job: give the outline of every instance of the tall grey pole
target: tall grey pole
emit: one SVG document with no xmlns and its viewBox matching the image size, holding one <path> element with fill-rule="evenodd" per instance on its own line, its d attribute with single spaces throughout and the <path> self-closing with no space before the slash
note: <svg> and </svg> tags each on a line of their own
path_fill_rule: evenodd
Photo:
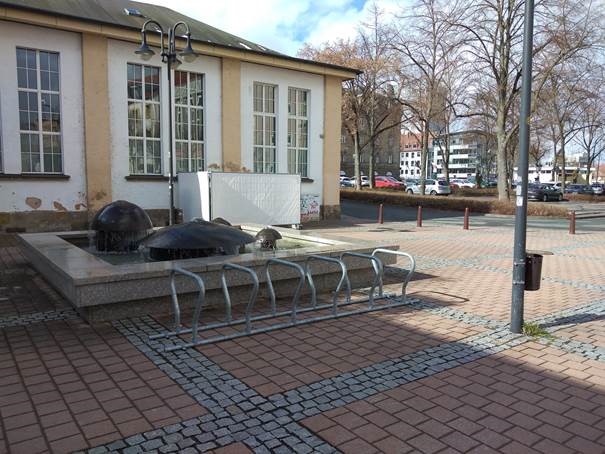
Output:
<svg viewBox="0 0 605 454">
<path fill-rule="evenodd" d="M 174 178 L 173 173 L 174 165 L 173 148 L 172 105 L 172 79 L 171 72 L 172 68 L 171 59 L 169 55 L 167 62 L 168 84 L 169 110 L 168 108 L 169 134 L 169 167 L 168 171 L 169 185 L 169 225 L 173 225 L 175 221 L 174 192 Z"/>
<path fill-rule="evenodd" d="M 521 334 L 523 325 L 523 315 L 525 280 L 526 258 L 527 195 L 528 183 L 529 126 L 531 107 L 532 57 L 533 40 L 534 0 L 526 0 L 525 5 L 523 53 L 522 72 L 522 86 L 520 116 L 518 176 L 516 190 L 516 205 L 513 272 L 511 315 L 511 332 Z"/>
</svg>

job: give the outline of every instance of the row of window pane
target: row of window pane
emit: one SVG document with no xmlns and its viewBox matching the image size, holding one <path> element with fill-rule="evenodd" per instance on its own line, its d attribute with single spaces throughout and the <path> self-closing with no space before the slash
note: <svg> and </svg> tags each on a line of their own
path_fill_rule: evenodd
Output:
<svg viewBox="0 0 605 454">
<path fill-rule="evenodd" d="M 288 93 L 288 132 L 287 136 L 288 154 L 288 169 L 289 173 L 297 173 L 304 177 L 308 177 L 308 120 L 307 116 L 308 112 L 308 91 L 303 89 L 289 88 Z"/>
<path fill-rule="evenodd" d="M 175 71 L 175 149 L 177 172 L 198 171 L 205 169 L 204 154 L 204 122 L 203 99 L 204 79 L 202 74 L 180 71 Z"/>
<path fill-rule="evenodd" d="M 276 96 L 277 86 L 255 82 L 253 86 L 253 107 L 254 111 L 253 120 L 254 125 L 253 138 L 253 168 L 255 172 L 266 173 L 275 173 L 277 165 L 276 158 Z"/>
<path fill-rule="evenodd" d="M 27 133 L 20 134 L 21 144 L 21 156 L 22 172 L 28 173 L 35 172 L 62 172 L 62 166 L 61 141 L 60 135 L 42 134 L 43 152 L 43 166 L 41 161 L 40 146 L 40 135 Z"/>
<path fill-rule="evenodd" d="M 58 173 L 62 172 L 61 117 L 59 83 L 59 54 L 55 52 L 39 51 L 32 49 L 16 48 L 20 135 L 20 145 L 22 172 L 41 172 Z"/>
<path fill-rule="evenodd" d="M 134 100 L 143 100 L 156 102 L 160 102 L 160 69 L 156 67 L 128 63 L 127 75 L 128 85 L 127 83 L 128 93 L 128 98 Z"/>
</svg>

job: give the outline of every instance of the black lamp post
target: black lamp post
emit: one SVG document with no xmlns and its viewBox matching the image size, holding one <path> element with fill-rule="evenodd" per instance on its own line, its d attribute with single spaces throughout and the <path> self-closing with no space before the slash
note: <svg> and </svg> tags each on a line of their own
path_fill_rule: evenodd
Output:
<svg viewBox="0 0 605 454">
<path fill-rule="evenodd" d="M 165 32 L 161 25 L 156 20 L 147 20 L 143 25 L 141 31 L 141 45 L 135 53 L 140 56 L 143 60 L 147 61 L 156 53 L 147 45 L 147 33 L 149 25 L 156 27 L 150 31 L 160 32 L 160 54 L 162 58 L 162 62 L 167 64 L 169 111 L 169 171 L 169 192 L 170 196 L 169 217 L 169 225 L 174 224 L 175 220 L 174 193 L 174 179 L 173 175 L 174 169 L 172 112 L 173 107 L 172 96 L 172 69 L 178 67 L 181 63 L 177 56 L 181 56 L 186 62 L 191 62 L 196 58 L 196 54 L 193 50 L 191 44 L 191 34 L 188 26 L 183 20 L 176 23 Z M 176 31 L 180 26 L 185 27 L 187 43 L 185 49 L 177 53 L 176 44 Z M 165 35 L 167 39 L 166 46 L 164 40 Z"/>
</svg>

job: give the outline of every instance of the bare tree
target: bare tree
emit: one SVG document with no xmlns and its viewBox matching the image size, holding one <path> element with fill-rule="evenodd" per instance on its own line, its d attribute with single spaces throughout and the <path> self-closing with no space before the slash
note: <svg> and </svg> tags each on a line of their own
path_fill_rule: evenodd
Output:
<svg viewBox="0 0 605 454">
<path fill-rule="evenodd" d="M 592 73 L 594 77 L 588 82 L 586 87 L 587 96 L 582 100 L 581 111 L 577 124 L 579 131 L 575 138 L 575 142 L 582 149 L 586 156 L 587 183 L 590 184 L 590 170 L 595 162 L 600 163 L 600 159 L 605 149 L 605 89 L 603 86 L 605 79 L 603 76 L 603 67 L 599 67 Z"/>
<path fill-rule="evenodd" d="M 497 145 L 498 191 L 500 199 L 508 199 L 510 195 L 510 179 L 512 167 L 509 159 L 515 155 L 516 144 L 514 140 L 518 135 L 519 120 L 511 118 L 518 109 L 518 97 L 520 89 L 522 53 L 524 0 L 465 0 L 466 16 L 454 24 L 466 37 L 466 50 L 477 74 L 483 75 L 476 80 L 476 93 L 492 93 L 493 106 L 484 113 L 493 121 Z M 535 76 L 534 92 L 539 93 L 548 74 L 555 68 L 584 49 L 590 48 L 593 44 L 593 26 L 592 3 L 578 0 L 543 0 L 536 3 L 536 18 L 534 30 L 534 60 Z"/>
<path fill-rule="evenodd" d="M 392 47 L 398 56 L 400 77 L 399 82 L 402 87 L 400 101 L 407 111 L 408 116 L 413 116 L 420 125 L 421 139 L 421 193 L 425 194 L 425 181 L 427 173 L 429 143 L 432 129 L 436 129 L 435 122 L 442 119 L 444 108 L 447 104 L 439 93 L 443 88 L 448 71 L 461 42 L 453 31 L 451 24 L 459 20 L 461 12 L 457 7 L 457 2 L 452 3 L 444 0 L 419 0 L 411 9 L 412 13 L 399 16 L 394 26 L 395 32 Z"/>
<path fill-rule="evenodd" d="M 315 47 L 306 44 L 299 52 L 300 57 L 356 68 L 362 72 L 354 79 L 345 81 L 343 85 L 342 110 L 343 125 L 352 139 L 354 150 L 356 188 L 361 189 L 361 156 L 365 151 L 369 156 L 369 172 L 371 184 L 373 182 L 374 172 L 375 146 L 377 138 L 390 129 L 401 126 L 402 121 L 401 108 L 398 102 L 400 85 L 395 83 L 393 77 L 393 63 L 390 57 L 389 30 L 384 26 L 383 12 L 374 4 L 370 11 L 371 21 L 360 29 L 357 38 L 347 41 L 342 40 Z"/>
</svg>

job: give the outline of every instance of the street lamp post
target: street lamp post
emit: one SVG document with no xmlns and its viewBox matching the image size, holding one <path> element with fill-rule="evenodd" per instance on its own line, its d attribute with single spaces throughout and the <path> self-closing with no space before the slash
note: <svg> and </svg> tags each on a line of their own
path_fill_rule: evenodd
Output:
<svg viewBox="0 0 605 454">
<path fill-rule="evenodd" d="M 525 5 L 523 52 L 522 73 L 522 85 L 519 133 L 519 153 L 515 224 L 512 292 L 511 311 L 511 332 L 521 334 L 523 326 L 524 296 L 525 286 L 526 254 L 527 201 L 529 154 L 529 135 L 531 103 L 532 64 L 533 42 L 534 0 L 526 0 Z"/>
<path fill-rule="evenodd" d="M 168 173 L 169 183 L 169 195 L 170 199 L 169 210 L 169 225 L 175 224 L 174 189 L 174 175 L 173 133 L 172 112 L 173 108 L 172 91 L 172 72 L 173 68 L 177 68 L 181 63 L 177 56 L 181 56 L 186 62 L 191 62 L 197 57 L 191 46 L 191 34 L 187 23 L 180 21 L 176 23 L 165 32 L 161 25 L 156 20 L 147 20 L 143 25 L 141 31 L 141 46 L 134 53 L 140 56 L 143 60 L 148 61 L 156 53 L 147 45 L 147 32 L 152 31 L 159 32 L 160 36 L 160 53 L 162 60 L 167 66 L 169 114 L 168 113 L 169 127 L 169 169 Z M 176 44 L 176 32 L 179 27 L 184 27 L 186 31 L 186 48 L 177 53 Z M 165 46 L 165 36 L 167 41 Z M 156 28 L 149 29 L 152 26 Z"/>
</svg>

